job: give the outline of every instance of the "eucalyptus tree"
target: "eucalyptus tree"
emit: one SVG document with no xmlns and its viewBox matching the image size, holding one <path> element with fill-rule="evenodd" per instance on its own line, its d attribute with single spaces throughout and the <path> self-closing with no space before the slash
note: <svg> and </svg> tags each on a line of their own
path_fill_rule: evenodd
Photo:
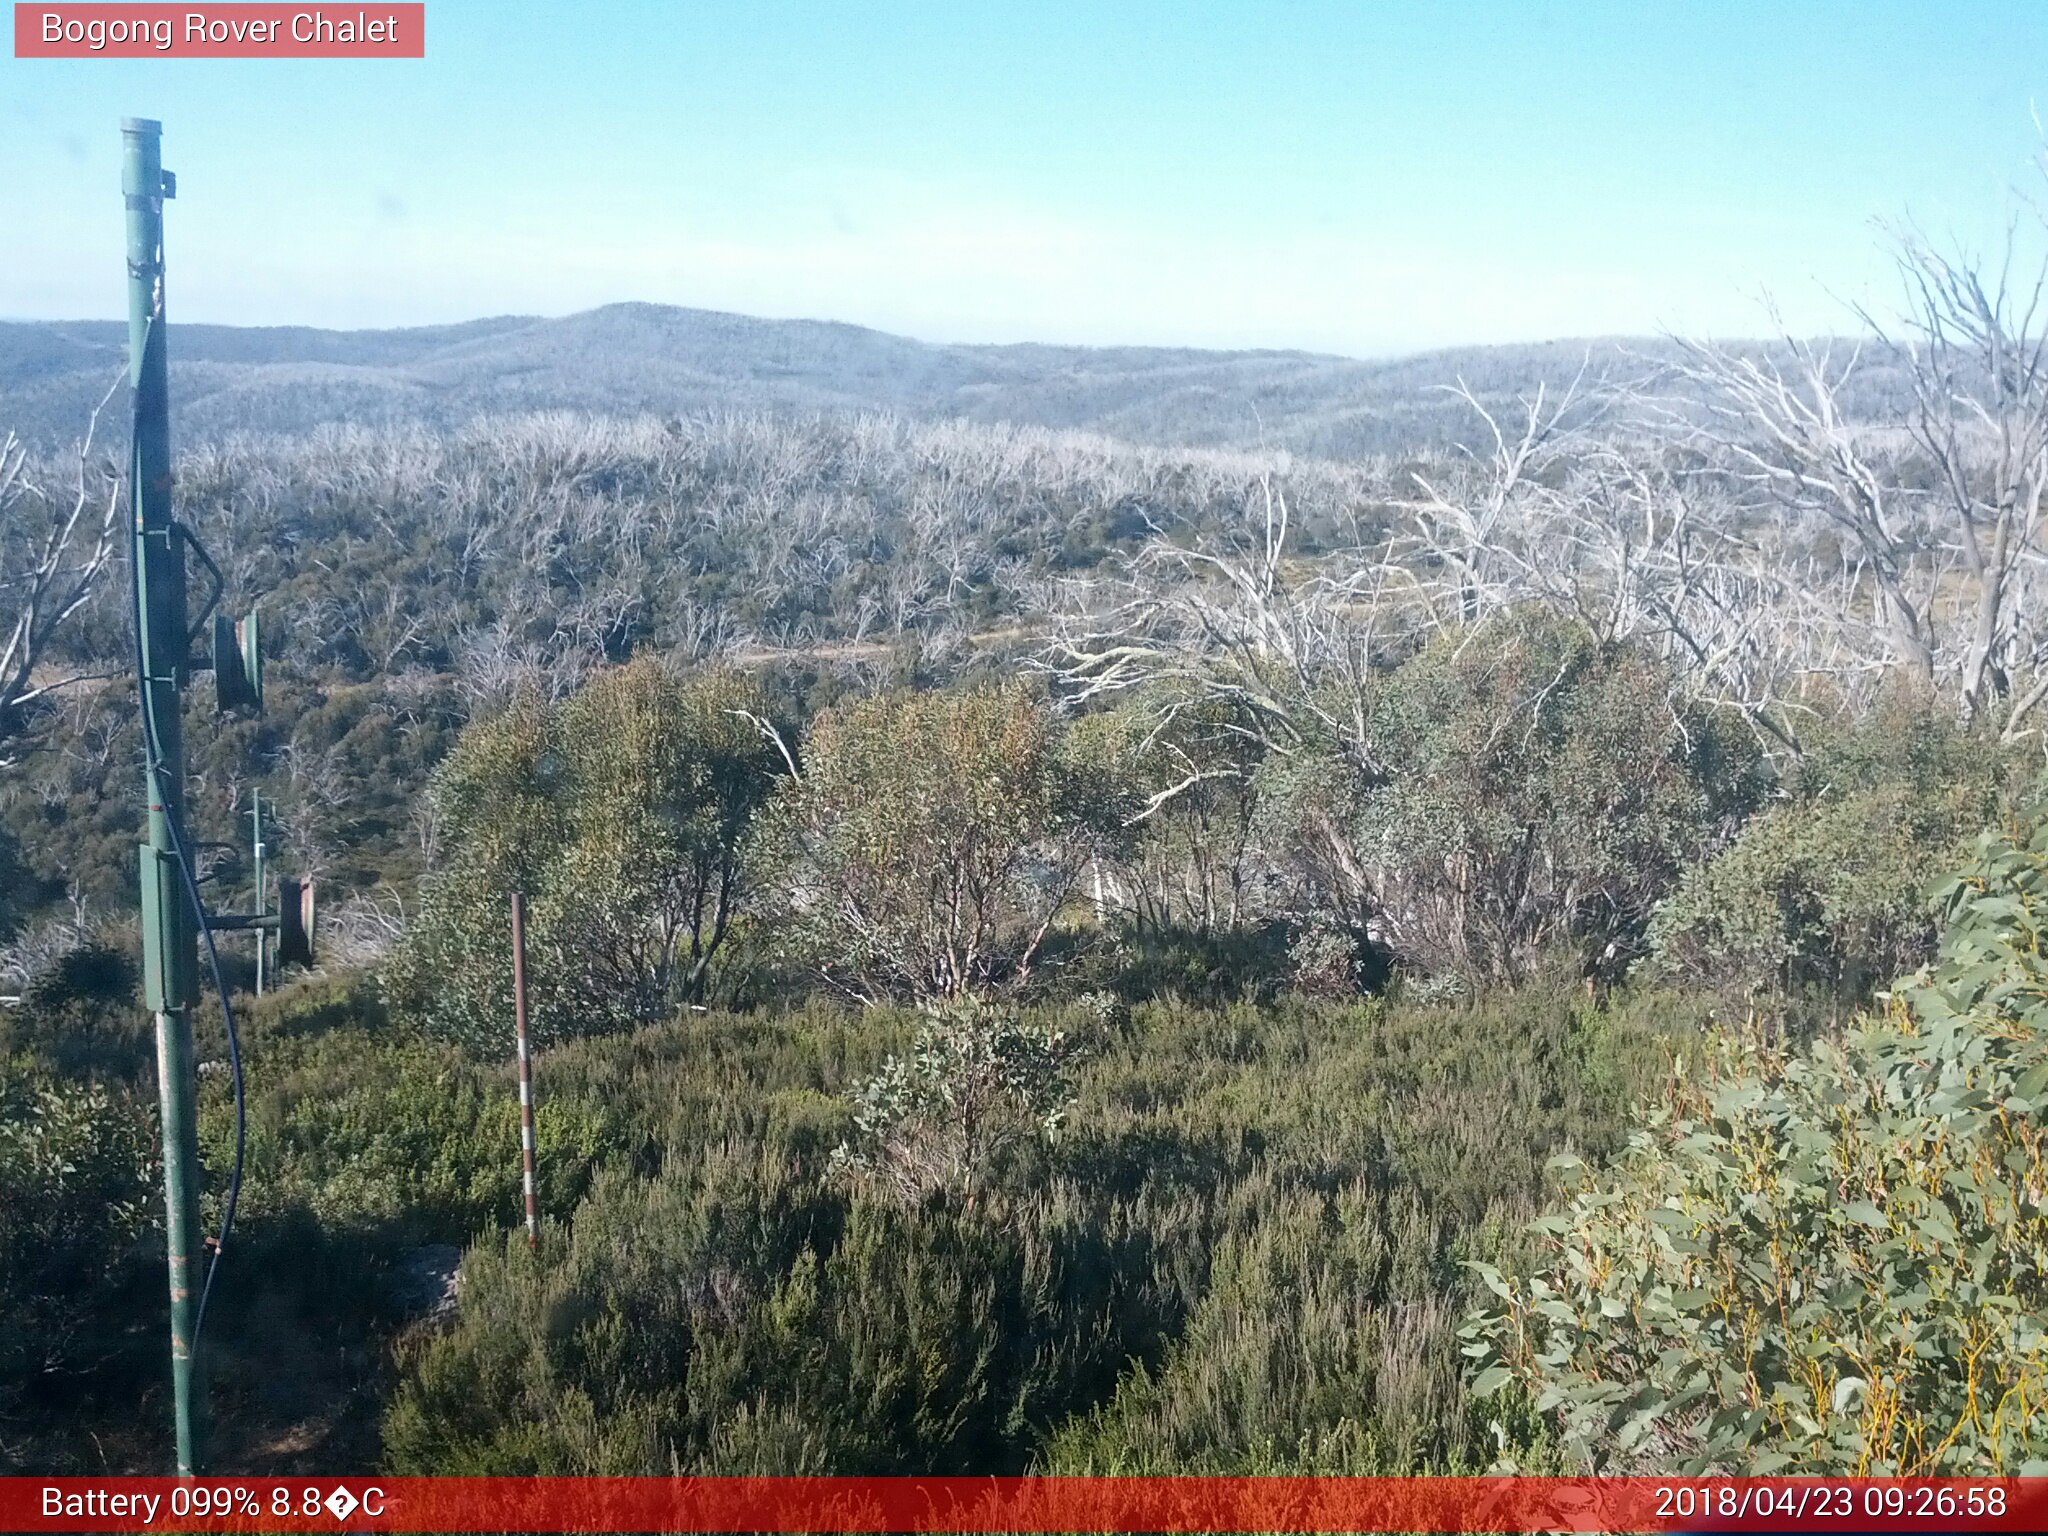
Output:
<svg viewBox="0 0 2048 1536">
<path fill-rule="evenodd" d="M 784 785 L 766 827 L 778 866 L 778 912 L 791 947 L 827 984 L 865 1001 L 900 994 L 923 1001 L 1025 986 L 1057 921 L 1076 912 L 1083 875 L 1137 809 L 1123 781 L 1098 755 L 1083 750 L 1047 705 L 1014 685 L 880 695 L 825 712 L 804 746 L 801 775 Z"/>
<path fill-rule="evenodd" d="M 387 975 L 395 1001 L 442 1033 L 495 1049 L 511 1016 L 508 899 L 514 889 L 527 893 L 535 1028 L 542 1041 L 633 1026 L 703 1001 L 718 983 L 718 967 L 756 894 L 745 852 L 752 820 L 787 765 L 759 726 L 761 701 L 751 681 L 731 670 L 708 670 L 681 677 L 651 659 L 602 672 L 565 700 L 550 701 L 531 691 L 467 730 L 432 782 L 434 865 L 423 883 L 420 912 Z"/>
</svg>

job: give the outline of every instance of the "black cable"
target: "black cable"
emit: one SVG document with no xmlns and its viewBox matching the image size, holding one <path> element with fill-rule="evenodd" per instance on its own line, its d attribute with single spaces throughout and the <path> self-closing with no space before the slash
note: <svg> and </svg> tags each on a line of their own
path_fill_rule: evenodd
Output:
<svg viewBox="0 0 2048 1536">
<path fill-rule="evenodd" d="M 153 796 L 162 809 L 183 886 L 204 943 L 224 1022 L 232 1078 L 235 1125 L 235 1153 L 220 1229 L 205 1276 L 193 1326 L 191 1349 L 196 1359 L 205 1316 L 219 1265 L 232 1230 L 244 1169 L 246 1134 L 245 1083 L 236 1027 L 212 929 L 198 885 L 197 875 L 179 824 L 175 798 L 164 793 L 162 751 L 154 717 L 144 645 L 145 617 L 140 569 L 135 548 L 131 544 L 130 573 L 131 607 L 134 620 L 134 669 L 137 680 L 148 777 Z M 138 526 L 141 512 L 139 458 L 133 446 L 142 421 L 143 391 L 137 389 L 131 426 L 130 505 Z M 151 345 L 162 345 L 153 316 L 145 340 L 145 358 Z M 165 530 L 171 536 L 178 536 L 174 525 Z"/>
</svg>

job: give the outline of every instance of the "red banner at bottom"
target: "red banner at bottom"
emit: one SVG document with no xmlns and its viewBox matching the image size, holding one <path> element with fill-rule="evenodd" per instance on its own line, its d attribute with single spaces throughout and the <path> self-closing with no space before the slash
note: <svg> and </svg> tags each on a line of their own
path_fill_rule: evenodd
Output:
<svg viewBox="0 0 2048 1536">
<path fill-rule="evenodd" d="M 1032 1532 L 1746 1532 L 2037 1531 L 2048 1529 L 2048 1479 L 1320 1478 L 263 1478 L 15 1478 L 0 1479 L 0 1529 L 18 1532 Z"/>
</svg>

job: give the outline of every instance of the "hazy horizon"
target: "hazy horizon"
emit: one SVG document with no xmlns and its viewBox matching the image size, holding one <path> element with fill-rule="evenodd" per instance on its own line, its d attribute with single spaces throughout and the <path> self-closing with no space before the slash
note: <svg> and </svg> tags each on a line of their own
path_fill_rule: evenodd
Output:
<svg viewBox="0 0 2048 1536">
<path fill-rule="evenodd" d="M 1465 342 L 1363 353 L 1289 346 L 1230 346 L 1168 341 L 1136 343 L 1100 342 L 1034 337 L 978 339 L 912 334 L 823 314 L 765 314 L 713 309 L 704 306 L 627 298 L 560 312 L 500 312 L 400 325 L 320 325 L 286 321 L 245 323 L 181 317 L 173 312 L 172 327 L 197 326 L 230 330 L 304 331 L 338 335 L 430 331 L 517 322 L 540 323 L 569 320 L 604 310 L 642 307 L 693 312 L 759 323 L 851 328 L 935 348 L 958 347 L 988 349 L 1039 347 L 1056 350 L 1142 351 L 1298 355 L 1352 362 L 1387 363 L 1440 353 L 1523 347 L 1598 347 L 1659 340 L 1661 333 L 1542 336 L 1504 342 Z M 127 325 L 126 316 L 118 314 L 47 316 L 0 313 L 0 324 L 35 326 Z M 1737 342 L 1765 339 L 1760 325 L 1748 333 L 1720 335 L 1714 339 Z"/>
</svg>

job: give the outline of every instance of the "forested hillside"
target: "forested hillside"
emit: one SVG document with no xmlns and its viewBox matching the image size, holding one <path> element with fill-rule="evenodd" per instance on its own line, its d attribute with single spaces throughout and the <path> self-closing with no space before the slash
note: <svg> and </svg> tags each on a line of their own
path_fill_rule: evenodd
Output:
<svg viewBox="0 0 2048 1536">
<path fill-rule="evenodd" d="M 217 718 L 199 687 L 185 725 L 209 905 L 246 911 L 249 796 L 274 806 L 271 866 L 320 882 L 320 968 L 237 1005 L 246 1023 L 248 1167 L 210 1335 L 222 1471 L 578 1472 L 1365 1471 L 1625 1468 L 1992 1473 L 2043 1460 L 2040 1242 L 2044 722 L 2048 722 L 2048 375 L 2030 315 L 1976 304 L 1970 273 L 1914 247 L 1922 302 L 1912 345 L 1665 346 L 1363 364 L 1304 357 L 922 347 L 867 332 L 640 309 L 382 335 L 175 330 L 179 513 L 219 557 L 228 611 L 260 610 L 271 657 L 266 714 Z M 11 327 L 0 340 L 0 400 L 24 425 L 0 460 L 0 635 L 0 926 L 0 1467 L 140 1471 L 163 1461 L 162 1270 L 152 1057 L 135 989 L 134 843 L 143 808 L 121 576 L 119 455 L 73 449 L 120 341 L 107 327 Z M 520 1221 L 507 919 L 513 890 L 528 898 L 543 1229 L 529 1252 Z M 202 1138 L 214 1221 L 234 1137 L 224 1036 L 201 1016 Z"/>
<path fill-rule="evenodd" d="M 172 325 L 174 437 L 187 445 L 217 442 L 237 432 L 301 434 L 324 424 L 466 428 L 476 417 L 557 409 L 611 415 L 769 412 L 779 416 L 874 411 L 923 420 L 962 420 L 1098 432 L 1138 444 L 1281 449 L 1333 459 L 1444 448 L 1464 439 L 1470 422 L 1446 389 L 1460 379 L 1495 406 L 1539 385 L 1561 388 L 1586 366 L 1640 375 L 1671 354 L 1667 342 L 1610 340 L 1488 347 L 1371 361 L 1296 352 L 1208 352 L 1184 348 L 932 345 L 855 326 L 629 304 L 558 318 L 504 317 L 453 326 L 358 332 Z M 43 446 L 65 443 L 123 363 L 127 329 L 116 322 L 0 323 L 0 422 Z M 1854 393 L 1860 407 L 1895 385 L 1882 363 L 1867 368 Z"/>
</svg>

